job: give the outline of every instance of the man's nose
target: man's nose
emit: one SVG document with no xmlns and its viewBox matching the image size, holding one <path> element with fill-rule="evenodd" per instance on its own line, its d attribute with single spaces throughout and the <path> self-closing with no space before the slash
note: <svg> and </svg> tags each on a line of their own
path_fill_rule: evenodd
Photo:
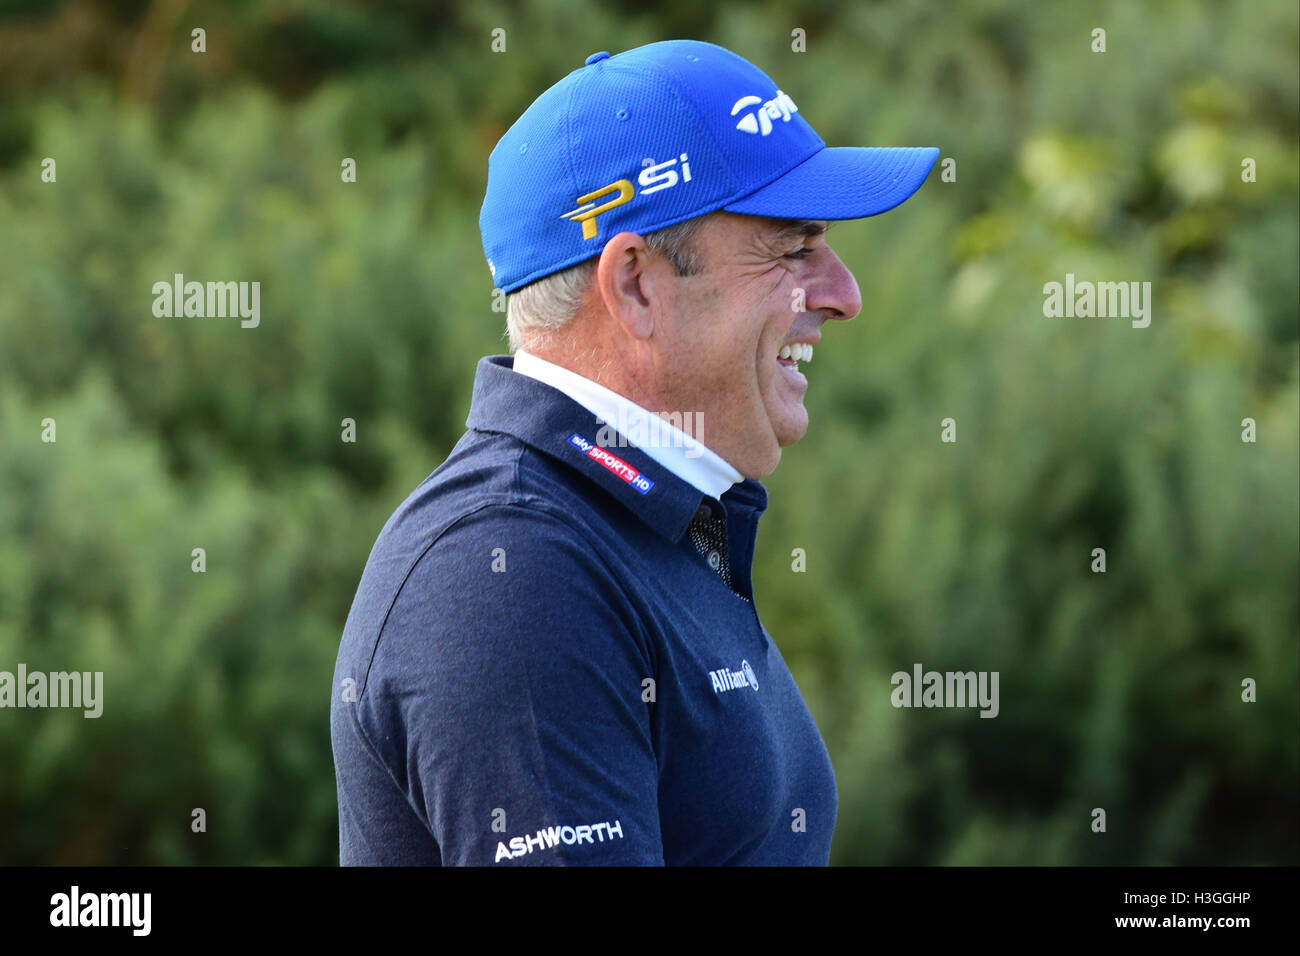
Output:
<svg viewBox="0 0 1300 956">
<path fill-rule="evenodd" d="M 848 320 L 859 314 L 861 307 L 860 291 L 853 275 L 827 244 L 821 268 L 806 301 L 806 311 L 824 311 L 831 319 Z"/>
</svg>

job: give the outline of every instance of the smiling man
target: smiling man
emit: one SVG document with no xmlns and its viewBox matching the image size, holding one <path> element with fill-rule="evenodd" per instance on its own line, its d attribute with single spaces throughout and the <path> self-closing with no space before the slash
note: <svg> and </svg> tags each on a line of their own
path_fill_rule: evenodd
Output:
<svg viewBox="0 0 1300 956">
<path fill-rule="evenodd" d="M 718 46 L 667 40 L 613 56 L 600 52 L 537 99 L 492 150 L 480 225 L 490 270 L 508 299 L 511 356 L 488 356 L 479 363 L 465 436 L 390 519 L 371 553 L 346 625 L 335 674 L 331 721 L 340 810 L 342 864 L 462 864 L 825 865 L 837 808 L 834 776 L 823 740 L 781 654 L 757 616 L 750 577 L 757 523 L 768 502 L 762 479 L 807 429 L 805 362 L 828 320 L 850 320 L 861 307 L 856 280 L 824 240 L 828 221 L 868 217 L 895 207 L 920 187 L 939 153 L 934 148 L 826 148 L 792 100 L 752 64 Z"/>
</svg>

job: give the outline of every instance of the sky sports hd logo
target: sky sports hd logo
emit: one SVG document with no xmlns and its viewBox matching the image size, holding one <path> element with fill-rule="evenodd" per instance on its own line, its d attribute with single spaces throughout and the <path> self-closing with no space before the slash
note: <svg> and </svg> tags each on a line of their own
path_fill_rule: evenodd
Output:
<svg viewBox="0 0 1300 956">
<path fill-rule="evenodd" d="M 575 433 L 569 439 L 570 444 L 623 480 L 642 495 L 647 494 L 654 486 L 654 482 L 621 459 Z"/>
</svg>

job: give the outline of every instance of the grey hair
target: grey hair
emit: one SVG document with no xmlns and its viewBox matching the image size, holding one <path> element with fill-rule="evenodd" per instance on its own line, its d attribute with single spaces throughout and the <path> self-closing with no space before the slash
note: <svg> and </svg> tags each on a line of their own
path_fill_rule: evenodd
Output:
<svg viewBox="0 0 1300 956">
<path fill-rule="evenodd" d="M 515 352 L 536 338 L 564 327 L 576 314 L 593 276 L 599 257 L 594 257 L 537 280 L 511 293 L 507 300 L 507 329 L 510 351 Z M 703 261 L 697 250 L 692 247 L 692 242 L 708 215 L 686 220 L 643 236 L 649 250 L 668 259 L 677 276 L 700 275 L 703 271 Z"/>
</svg>

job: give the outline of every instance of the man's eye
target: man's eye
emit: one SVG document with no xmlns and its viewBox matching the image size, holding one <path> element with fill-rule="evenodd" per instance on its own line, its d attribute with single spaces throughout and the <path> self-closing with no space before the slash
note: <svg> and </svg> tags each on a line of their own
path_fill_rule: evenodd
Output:
<svg viewBox="0 0 1300 956">
<path fill-rule="evenodd" d="M 785 258 L 799 259 L 803 259 L 812 254 L 812 250 L 806 247 L 802 247 L 794 251 L 785 255 Z"/>
</svg>

